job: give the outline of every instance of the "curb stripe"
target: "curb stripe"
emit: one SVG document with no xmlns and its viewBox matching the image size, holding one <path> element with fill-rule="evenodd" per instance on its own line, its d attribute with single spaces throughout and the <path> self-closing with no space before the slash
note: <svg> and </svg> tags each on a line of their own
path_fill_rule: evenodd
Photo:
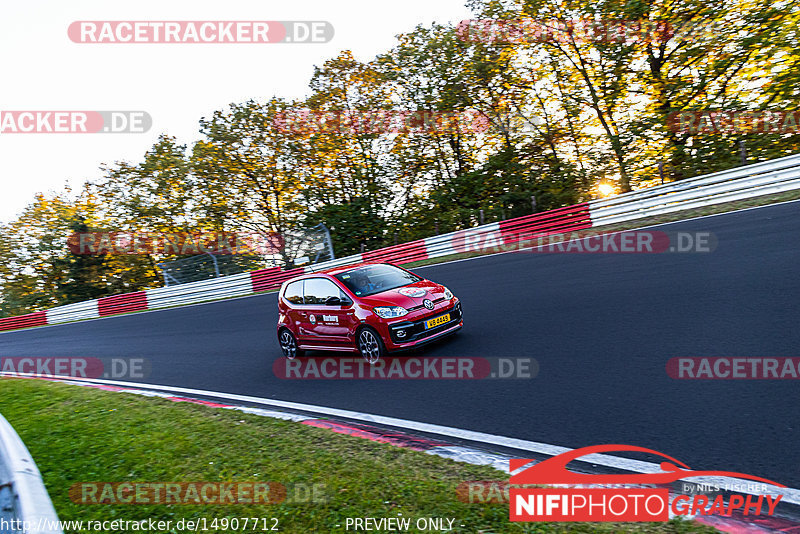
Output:
<svg viewBox="0 0 800 534">
<path fill-rule="evenodd" d="M 145 389 L 179 393 L 191 396 L 209 397 L 232 401 L 258 404 L 315 414 L 318 417 L 308 416 L 304 419 L 318 419 L 322 416 L 330 416 L 398 428 L 407 431 L 418 432 L 525 451 L 547 456 L 553 456 L 574 450 L 569 448 L 515 438 L 422 422 L 328 407 L 235 394 L 171 386 L 97 379 L 77 379 L 65 376 L 54 376 L 53 379 L 68 382 L 80 382 L 116 386 L 135 389 Z M 640 473 L 659 473 L 661 469 L 658 463 L 635 460 L 604 454 L 596 453 L 579 458 L 574 461 Z M 739 493 L 758 495 L 779 493 L 784 495 L 783 502 L 800 505 L 800 489 L 790 488 L 782 488 L 766 485 L 766 491 L 740 491 Z M 728 477 L 690 477 L 694 482 L 713 485 L 721 485 L 733 483 L 746 485 L 749 481 Z M 31 377 L 36 378 L 35 374 L 0 372 L 0 376 L 23 378 Z"/>
<path fill-rule="evenodd" d="M 448 445 L 447 443 L 420 437 L 417 437 L 402 433 L 394 433 L 375 427 L 318 419 L 309 419 L 301 423 L 311 426 L 328 429 L 336 433 L 344 434 L 354 436 L 381 443 L 387 443 L 393 445 L 418 451 L 428 451 L 435 447 L 444 446 Z"/>
<path fill-rule="evenodd" d="M 45 380 L 116 392 L 121 392 L 153 397 L 161 397 L 174 402 L 187 402 L 204 406 L 231 409 L 256 415 L 285 420 L 290 420 L 340 433 L 438 456 L 452 460 L 475 465 L 488 465 L 505 472 L 509 472 L 509 461 L 513 456 L 490 453 L 469 447 L 452 445 L 445 442 L 356 423 L 349 423 L 301 416 L 284 412 L 279 412 L 243 406 L 222 404 L 189 397 L 180 397 L 134 387 L 126 388 L 93 383 L 83 380 L 75 380 L 70 377 L 47 378 L 32 376 L 21 376 L 9 373 L 0 373 L 0 377 Z M 784 533 L 800 534 L 800 524 L 781 517 L 766 517 L 756 516 L 749 518 L 736 511 L 731 517 L 709 516 L 687 516 L 685 520 L 693 520 L 727 533 L 736 534 Z M 722 481 L 739 479 L 716 477 L 689 477 L 699 481 L 712 480 Z M 779 493 L 798 492 L 792 488 L 775 488 Z M 599 457 L 618 458 L 602 454 L 594 454 L 586 457 Z M 164 386 L 153 386 L 158 388 L 171 389 L 183 389 Z M 790 498 L 783 501 L 798 504 Z M 208 396 L 223 396 L 226 394 L 217 394 Z M 371 416 L 377 419 L 382 416 Z"/>
</svg>

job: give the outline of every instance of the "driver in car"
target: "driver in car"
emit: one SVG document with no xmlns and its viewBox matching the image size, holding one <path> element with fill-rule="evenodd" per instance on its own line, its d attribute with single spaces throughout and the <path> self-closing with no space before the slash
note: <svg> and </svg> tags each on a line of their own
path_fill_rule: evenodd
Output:
<svg viewBox="0 0 800 534">
<path fill-rule="evenodd" d="M 370 279 L 366 274 L 360 272 L 356 272 L 351 275 L 352 281 L 358 286 L 359 290 L 358 294 L 369 293 L 377 291 L 380 287 L 379 285 L 372 283 Z"/>
</svg>

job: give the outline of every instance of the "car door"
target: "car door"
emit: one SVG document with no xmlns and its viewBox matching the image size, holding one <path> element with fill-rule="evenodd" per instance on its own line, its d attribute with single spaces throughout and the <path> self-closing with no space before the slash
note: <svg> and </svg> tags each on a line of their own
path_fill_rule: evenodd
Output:
<svg viewBox="0 0 800 534">
<path fill-rule="evenodd" d="M 287 304 L 286 314 L 287 320 L 299 343 L 305 343 L 312 334 L 310 329 L 311 325 L 304 301 L 304 280 L 298 280 L 287 285 L 284 294 L 284 299 Z"/>
<path fill-rule="evenodd" d="M 349 335 L 355 318 L 353 305 L 337 285 L 328 278 L 306 278 L 304 286 L 304 299 L 306 310 L 309 314 L 310 330 L 309 343 L 320 346 L 336 347 L 345 345 L 350 343 Z M 330 304 L 328 300 L 332 298 L 342 300 L 347 299 L 346 304 Z"/>
</svg>

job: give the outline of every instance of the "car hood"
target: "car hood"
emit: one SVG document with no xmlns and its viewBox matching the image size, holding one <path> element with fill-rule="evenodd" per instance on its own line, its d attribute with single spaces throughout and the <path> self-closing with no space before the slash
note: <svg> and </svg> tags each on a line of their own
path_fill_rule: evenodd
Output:
<svg viewBox="0 0 800 534">
<path fill-rule="evenodd" d="M 400 306 L 408 309 L 414 307 L 421 305 L 424 299 L 434 300 L 443 296 L 445 286 L 426 280 L 381 292 L 365 297 L 360 297 L 359 301 L 364 304 L 372 307 L 379 306 Z M 418 297 L 413 297 L 402 294 L 401 290 L 412 288 L 424 290 L 425 294 Z"/>
</svg>

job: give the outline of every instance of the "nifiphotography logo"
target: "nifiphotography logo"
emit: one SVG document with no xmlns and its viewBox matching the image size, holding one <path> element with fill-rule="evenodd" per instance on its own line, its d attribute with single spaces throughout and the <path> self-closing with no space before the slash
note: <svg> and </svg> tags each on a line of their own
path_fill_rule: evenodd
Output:
<svg viewBox="0 0 800 534">
<path fill-rule="evenodd" d="M 653 450 L 636 446 L 612 444 L 584 447 L 567 452 L 537 463 L 510 477 L 510 485 L 580 485 L 585 487 L 511 487 L 509 491 L 510 520 L 517 522 L 547 521 L 552 522 L 624 522 L 669 521 L 671 511 L 673 516 L 717 515 L 730 515 L 736 511 L 746 515 L 772 515 L 783 494 L 767 495 L 768 485 L 780 488 L 787 486 L 766 479 L 741 473 L 722 471 L 698 471 L 671 457 Z M 599 452 L 646 452 L 667 459 L 660 464 L 661 473 L 623 474 L 587 474 L 570 471 L 566 467 L 572 460 Z M 670 500 L 669 489 L 664 487 L 628 487 L 638 485 L 664 485 L 689 477 L 728 477 L 757 481 L 761 495 L 732 495 L 726 503 L 724 495 L 717 495 L 713 500 L 702 494 L 678 494 Z M 511 473 L 535 460 L 530 459 L 510 459 Z M 742 488 L 740 482 L 730 488 Z M 596 487 L 604 485 L 616 486 L 610 488 Z"/>
</svg>

